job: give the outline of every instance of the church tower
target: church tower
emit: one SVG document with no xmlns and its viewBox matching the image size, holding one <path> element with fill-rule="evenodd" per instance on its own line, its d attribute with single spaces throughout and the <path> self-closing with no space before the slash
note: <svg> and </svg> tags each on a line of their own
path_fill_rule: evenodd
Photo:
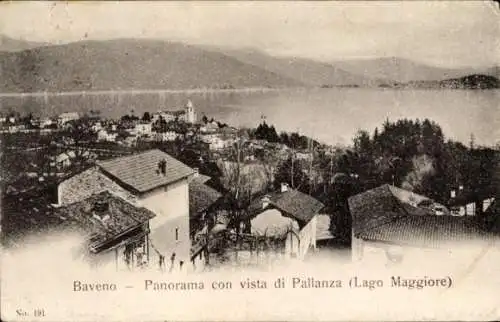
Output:
<svg viewBox="0 0 500 322">
<path fill-rule="evenodd" d="M 196 121 L 196 116 L 193 104 L 192 104 L 191 100 L 188 100 L 185 106 L 185 118 L 187 123 L 195 123 Z"/>
</svg>

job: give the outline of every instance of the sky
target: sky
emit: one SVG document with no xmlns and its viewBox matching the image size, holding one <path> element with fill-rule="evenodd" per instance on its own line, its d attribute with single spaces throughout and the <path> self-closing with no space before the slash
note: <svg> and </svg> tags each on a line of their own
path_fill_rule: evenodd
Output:
<svg viewBox="0 0 500 322">
<path fill-rule="evenodd" d="M 86 39 L 143 38 L 153 38 L 216 46 L 259 49 L 274 55 L 296 56 L 328 61 L 382 57 L 402 57 L 438 66 L 456 67 L 475 66 L 488 66 L 500 64 L 500 7 L 492 1 L 398 1 L 376 2 L 349 1 L 313 2 L 228 2 L 189 1 L 183 2 L 120 2 L 116 1 L 98 2 L 22 2 L 0 2 L 0 33 L 12 38 L 39 42 L 64 43 Z"/>
</svg>

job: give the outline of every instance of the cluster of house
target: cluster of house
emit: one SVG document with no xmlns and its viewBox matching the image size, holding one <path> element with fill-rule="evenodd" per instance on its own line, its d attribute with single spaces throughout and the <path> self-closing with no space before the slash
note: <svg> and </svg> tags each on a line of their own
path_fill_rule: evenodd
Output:
<svg viewBox="0 0 500 322">
<path fill-rule="evenodd" d="M 32 117 L 28 120 L 23 121 L 21 117 L 17 116 L 0 116 L 0 125 L 1 131 L 6 132 L 14 133 L 19 132 L 23 132 L 32 130 L 49 131 L 59 128 L 63 127 L 68 122 L 80 119 L 81 116 L 76 112 L 65 112 L 56 117 L 52 118 L 48 117 Z"/>
<path fill-rule="evenodd" d="M 116 121 L 100 121 L 93 124 L 92 129 L 97 135 L 97 140 L 101 142 L 118 142 L 128 146 L 132 146 L 136 144 L 138 139 L 142 138 L 146 140 L 162 142 L 175 140 L 182 135 L 174 130 L 156 131 L 153 125 L 162 120 L 165 122 L 182 121 L 189 125 L 193 125 L 196 121 L 196 113 L 192 102 L 188 101 L 183 109 L 172 111 L 160 111 L 153 113 L 149 119 L 145 120 L 137 120 L 129 123 L 123 131 L 120 131 L 120 124 Z"/>
<path fill-rule="evenodd" d="M 114 262 L 117 268 L 154 267 L 169 271 L 198 271 L 204 269 L 209 257 L 207 239 L 199 238 L 228 228 L 226 223 L 217 222 L 215 214 L 224 206 L 222 194 L 208 185 L 209 177 L 203 175 L 160 150 L 151 150 L 137 154 L 98 162 L 96 166 L 63 181 L 58 185 L 58 201 L 56 213 L 66 226 L 81 232 L 86 236 L 86 255 L 99 262 Z M 484 215 L 491 224 L 485 226 L 473 216 L 453 216 L 448 213 L 443 214 L 430 199 L 406 190 L 389 185 L 384 185 L 349 198 L 349 208 L 352 220 L 352 244 L 351 253 L 354 260 L 361 260 L 377 256 L 393 263 L 402 261 L 402 249 L 447 249 L 450 242 L 489 239 L 499 232 L 498 201 L 493 199 L 485 209 Z M 258 238 L 270 238 L 278 241 L 284 258 L 303 259 L 309 251 L 315 249 L 318 236 L 318 218 L 324 205 L 314 198 L 290 187 L 283 183 L 280 189 L 253 199 L 243 220 L 243 232 Z"/>
<path fill-rule="evenodd" d="M 98 156 L 96 153 L 86 150 L 81 151 L 77 150 L 69 150 L 50 157 L 49 166 L 57 170 L 63 170 L 71 166 L 79 158 L 87 160 L 96 160 Z"/>
<path fill-rule="evenodd" d="M 199 236 L 209 234 L 212 229 L 220 229 L 215 222 L 208 220 L 210 213 L 216 211 L 223 195 L 206 184 L 210 178 L 189 167 L 160 150 L 151 150 L 141 153 L 98 162 L 96 166 L 63 181 L 58 186 L 58 201 L 55 211 L 66 227 L 82 232 L 87 244 L 87 255 L 99 262 L 112 260 L 118 268 L 128 268 L 147 265 L 167 270 L 201 270 L 208 260 L 207 245 L 199 242 Z M 280 191 L 255 199 L 251 207 L 251 234 L 282 238 L 283 250 L 288 257 L 303 258 L 308 250 L 315 247 L 316 216 L 323 206 L 318 200 L 284 185 Z"/>
<path fill-rule="evenodd" d="M 237 140 L 237 136 L 238 130 L 232 127 L 226 127 L 220 128 L 218 123 L 214 121 L 206 123 L 200 127 L 200 140 L 208 145 L 209 150 L 223 150 L 228 148 L 232 146 Z"/>
<path fill-rule="evenodd" d="M 192 102 L 188 100 L 183 109 L 172 111 L 159 111 L 152 114 L 149 120 L 138 120 L 125 130 L 126 134 L 125 138 L 119 138 L 119 127 L 117 122 L 98 122 L 91 128 L 97 135 L 98 141 L 117 142 L 121 142 L 127 145 L 134 145 L 139 138 L 149 141 L 164 142 L 173 141 L 184 136 L 192 137 L 196 135 L 199 140 L 207 145 L 208 149 L 214 151 L 226 149 L 231 146 L 236 140 L 238 129 L 230 127 L 220 127 L 219 123 L 213 121 L 197 126 L 197 116 Z M 188 125 L 187 132 L 183 133 L 175 129 L 175 127 L 163 129 L 160 131 L 153 126 L 161 120 L 167 123 L 181 121 Z"/>
</svg>

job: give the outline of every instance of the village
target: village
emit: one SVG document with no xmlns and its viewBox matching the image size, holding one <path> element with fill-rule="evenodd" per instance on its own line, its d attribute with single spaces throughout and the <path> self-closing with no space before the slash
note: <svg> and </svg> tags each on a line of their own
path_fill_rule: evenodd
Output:
<svg viewBox="0 0 500 322">
<path fill-rule="evenodd" d="M 494 178 L 479 187 L 455 180 L 454 185 L 428 197 L 417 192 L 425 191 L 425 166 L 419 171 L 419 163 L 425 163 L 435 142 L 425 142 L 426 130 L 422 130 L 424 146 L 404 160 L 407 150 L 376 158 L 372 148 L 383 135 L 375 131 L 373 139 L 363 131 L 354 139 L 354 150 L 344 150 L 325 145 L 297 133 L 280 133 L 263 118 L 257 129 L 239 129 L 198 114 L 192 102 L 188 100 L 180 109 L 161 110 L 136 116 L 133 110 L 119 119 L 104 119 L 97 110 L 87 113 L 67 112 L 51 118 L 13 113 L 0 116 L 0 128 L 2 135 L 2 243 L 8 247 L 19 247 L 25 237 L 54 230 L 80 233 L 86 240 L 75 256 L 95 267 L 111 264 L 119 271 L 154 269 L 166 272 L 200 272 L 226 266 L 265 266 L 309 260 L 322 251 L 331 250 L 342 252 L 347 260 L 360 261 L 381 258 L 386 265 L 397 265 L 409 250 L 428 249 L 448 249 L 450 242 L 490 241 L 498 237 L 500 225 Z M 388 134 L 392 127 L 428 128 L 440 132 L 434 123 L 399 122 L 383 124 Z M 367 150 L 379 168 L 375 171 L 367 166 Z M 498 164 L 493 164 L 493 171 L 498 172 Z"/>
</svg>

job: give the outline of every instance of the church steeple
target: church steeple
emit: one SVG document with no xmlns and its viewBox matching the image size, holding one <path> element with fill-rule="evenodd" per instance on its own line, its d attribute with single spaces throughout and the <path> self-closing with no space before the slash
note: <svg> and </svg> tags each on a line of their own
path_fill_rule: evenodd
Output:
<svg viewBox="0 0 500 322">
<path fill-rule="evenodd" d="M 186 121 L 189 123 L 195 123 L 196 121 L 196 117 L 193 104 L 189 99 L 185 105 L 185 109 Z"/>
</svg>

